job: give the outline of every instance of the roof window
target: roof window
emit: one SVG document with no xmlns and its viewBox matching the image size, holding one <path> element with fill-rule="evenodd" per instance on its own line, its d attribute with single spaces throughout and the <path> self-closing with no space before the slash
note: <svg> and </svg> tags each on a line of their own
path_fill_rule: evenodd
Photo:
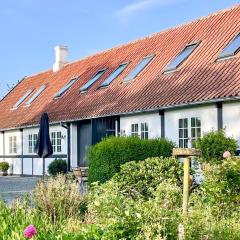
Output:
<svg viewBox="0 0 240 240">
<path fill-rule="evenodd" d="M 24 96 L 19 99 L 17 103 L 13 106 L 13 109 L 15 109 L 19 107 L 24 101 L 32 92 L 34 90 L 28 90 L 24 95 Z"/>
<path fill-rule="evenodd" d="M 40 86 L 42 87 L 38 89 L 35 93 L 36 94 L 32 94 L 34 95 L 26 102 L 26 106 L 30 106 L 35 99 L 46 89 L 46 85 L 42 85 L 44 86 Z"/>
<path fill-rule="evenodd" d="M 78 78 L 74 78 L 70 80 L 59 92 L 54 95 L 54 98 L 58 98 L 62 96 L 62 94 L 63 96 L 65 92 L 76 82 Z"/>
</svg>

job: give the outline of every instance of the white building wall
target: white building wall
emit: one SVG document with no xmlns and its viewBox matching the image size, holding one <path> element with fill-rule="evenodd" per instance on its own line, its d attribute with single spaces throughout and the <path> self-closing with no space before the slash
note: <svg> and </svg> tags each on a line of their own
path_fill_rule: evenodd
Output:
<svg viewBox="0 0 240 240">
<path fill-rule="evenodd" d="M 232 103 L 224 103 L 223 106 L 223 128 L 225 128 L 226 134 L 227 136 L 234 137 L 238 142 L 239 145 L 240 143 L 240 102 L 236 102 Z"/>
<path fill-rule="evenodd" d="M 4 154 L 3 147 L 3 135 L 4 137 L 3 133 L 0 132 L 0 155 L 3 155 Z M 1 158 L 0 160 L 1 162 Z"/>
<path fill-rule="evenodd" d="M 201 133 L 208 132 L 212 130 L 217 130 L 217 110 L 216 105 L 212 105 L 208 106 L 204 106 L 188 108 L 180 108 L 178 109 L 165 111 L 165 137 L 170 140 L 178 144 L 178 120 L 184 118 L 188 118 L 190 123 L 191 116 L 192 117 L 197 117 L 201 119 Z"/>
<path fill-rule="evenodd" d="M 146 113 L 142 114 L 131 115 L 121 116 L 120 119 L 120 132 L 122 132 L 124 131 L 127 136 L 131 135 L 131 124 L 139 124 L 139 135 L 140 133 L 140 124 L 145 122 L 148 123 L 149 131 L 149 138 L 160 138 L 161 136 L 161 119 L 159 113 Z"/>
<path fill-rule="evenodd" d="M 77 157 L 78 159 L 77 152 L 77 124 L 73 123 L 71 123 L 70 128 L 70 151 L 71 167 L 77 167 Z"/>
</svg>

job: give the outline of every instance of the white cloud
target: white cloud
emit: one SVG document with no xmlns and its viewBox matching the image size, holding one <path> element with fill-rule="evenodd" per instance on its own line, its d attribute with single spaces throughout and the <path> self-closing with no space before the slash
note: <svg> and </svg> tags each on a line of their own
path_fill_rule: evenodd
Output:
<svg viewBox="0 0 240 240">
<path fill-rule="evenodd" d="M 163 7 L 177 4 L 185 0 L 139 0 L 127 5 L 118 11 L 116 13 L 117 18 L 122 21 L 125 21 L 130 17 L 140 12 L 147 11 L 145 10 L 150 10 L 156 7 Z"/>
</svg>

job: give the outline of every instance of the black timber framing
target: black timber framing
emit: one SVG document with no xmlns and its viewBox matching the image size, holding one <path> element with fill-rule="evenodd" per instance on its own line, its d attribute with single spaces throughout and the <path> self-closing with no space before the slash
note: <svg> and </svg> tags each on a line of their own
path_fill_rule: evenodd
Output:
<svg viewBox="0 0 240 240">
<path fill-rule="evenodd" d="M 223 128 L 223 106 L 222 108 L 223 104 L 222 102 L 218 102 L 216 103 L 217 111 L 217 126 L 218 130 L 224 129 Z"/>
<path fill-rule="evenodd" d="M 161 123 L 160 122 L 161 126 L 161 138 L 163 138 L 164 140 L 165 136 L 165 111 L 163 110 L 159 110 L 160 119 Z"/>
</svg>

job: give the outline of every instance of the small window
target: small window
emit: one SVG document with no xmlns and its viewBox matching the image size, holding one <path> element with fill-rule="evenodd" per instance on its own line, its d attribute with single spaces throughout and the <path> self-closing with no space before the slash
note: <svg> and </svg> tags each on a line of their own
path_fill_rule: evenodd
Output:
<svg viewBox="0 0 240 240">
<path fill-rule="evenodd" d="M 147 66 L 154 57 L 156 55 L 152 55 L 144 57 L 138 65 L 125 77 L 124 82 L 127 82 L 133 79 Z"/>
<path fill-rule="evenodd" d="M 182 51 L 175 59 L 170 62 L 165 69 L 165 72 L 169 72 L 175 70 L 188 58 L 198 45 L 198 43 L 194 43 L 194 44 L 187 45 Z"/>
<path fill-rule="evenodd" d="M 9 153 L 12 154 L 16 154 L 17 152 L 17 137 L 15 136 L 10 136 L 9 139 Z"/>
<path fill-rule="evenodd" d="M 179 147 L 182 148 L 188 148 L 188 119 L 186 118 L 182 119 L 179 119 Z"/>
<path fill-rule="evenodd" d="M 33 95 L 26 103 L 27 106 L 30 106 L 33 101 L 45 90 L 46 86 L 47 85 L 42 85 L 44 86 L 40 86 L 42 87 L 38 89 L 35 93 L 34 95 L 33 93 Z"/>
<path fill-rule="evenodd" d="M 138 131 L 138 124 L 131 124 L 131 136 L 134 137 L 138 137 L 139 136 Z"/>
<path fill-rule="evenodd" d="M 58 98 L 62 96 L 72 85 L 76 82 L 78 78 L 74 78 L 70 80 L 59 92 L 54 95 L 54 98 Z"/>
<path fill-rule="evenodd" d="M 148 139 L 148 123 L 141 123 L 141 139 Z"/>
<path fill-rule="evenodd" d="M 23 97 L 19 99 L 19 101 L 13 106 L 13 110 L 14 109 L 18 108 L 20 104 L 24 102 L 24 101 L 32 92 L 32 90 L 28 90 L 24 95 Z"/>
<path fill-rule="evenodd" d="M 37 142 L 37 139 L 38 135 L 36 134 L 29 134 L 28 137 L 28 151 L 29 153 L 33 153 L 34 151 L 35 146 Z"/>
<path fill-rule="evenodd" d="M 124 64 L 120 64 L 116 70 L 102 83 L 101 87 L 106 87 L 116 78 L 121 74 L 126 67 L 127 67 L 128 63 L 122 63 Z"/>
<path fill-rule="evenodd" d="M 89 81 L 80 88 L 80 92 L 84 92 L 88 90 L 91 86 L 93 84 L 103 75 L 106 70 L 106 68 L 99 70 Z"/>
<path fill-rule="evenodd" d="M 195 147 L 195 141 L 199 138 L 201 138 L 201 122 L 200 118 L 194 117 L 192 118 L 191 119 L 191 143 L 192 147 Z"/>
<path fill-rule="evenodd" d="M 238 51 L 239 53 L 240 47 L 240 33 L 226 46 L 218 57 L 218 59 L 234 56 Z"/>
<path fill-rule="evenodd" d="M 62 137 L 61 132 L 52 132 L 51 135 L 51 139 L 53 150 L 53 152 L 57 152 L 58 153 L 62 151 Z"/>
</svg>

